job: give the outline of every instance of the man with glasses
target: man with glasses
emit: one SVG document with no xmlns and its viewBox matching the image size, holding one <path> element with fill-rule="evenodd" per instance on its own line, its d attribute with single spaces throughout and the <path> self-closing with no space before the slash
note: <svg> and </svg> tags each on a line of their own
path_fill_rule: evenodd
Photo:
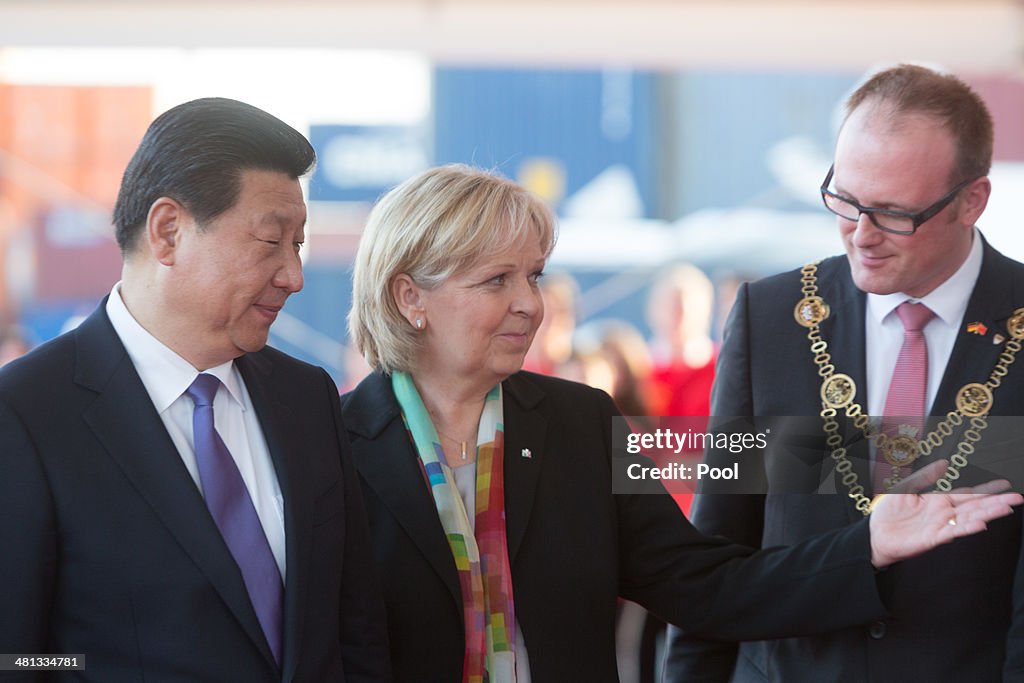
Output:
<svg viewBox="0 0 1024 683">
<path fill-rule="evenodd" d="M 945 490 L 973 480 L 985 429 L 964 437 L 961 425 L 986 423 L 990 417 L 1024 415 L 1024 369 L 1014 363 L 1024 335 L 1024 266 L 998 253 L 974 226 L 987 205 L 993 141 L 992 120 L 982 100 L 957 78 L 917 66 L 903 65 L 875 74 L 849 98 L 833 161 L 820 189 L 825 206 L 834 214 L 847 253 L 742 287 L 727 325 L 712 396 L 712 412 L 717 418 L 811 416 L 816 427 L 785 447 L 757 454 L 768 484 L 765 494 L 728 495 L 705 488 L 695 504 L 693 520 L 697 528 L 755 546 L 787 545 L 863 518 L 876 495 L 892 490 L 924 463 L 948 457 L 952 464 L 937 486 Z M 698 681 L 832 681 L 871 682 L 1024 680 L 1024 583 L 1021 511 L 991 524 L 988 533 L 957 542 L 879 573 L 879 588 L 890 610 L 889 618 L 821 636 L 733 644 L 711 643 L 671 632 L 665 680 L 674 683 Z M 811 487 L 797 487 L 779 475 L 782 456 L 800 462 Z M 712 449 L 705 455 L 712 466 L 732 464 L 736 455 Z M 875 420 L 856 419 L 858 415 L 885 416 Z"/>
</svg>

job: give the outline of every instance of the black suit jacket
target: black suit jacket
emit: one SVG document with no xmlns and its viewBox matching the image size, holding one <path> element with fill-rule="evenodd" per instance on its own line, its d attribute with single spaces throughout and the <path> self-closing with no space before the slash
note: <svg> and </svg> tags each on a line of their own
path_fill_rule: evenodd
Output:
<svg viewBox="0 0 1024 683">
<path fill-rule="evenodd" d="M 958 541 L 888 569 L 880 575 L 879 586 L 892 612 L 888 618 L 817 636 L 731 645 L 684 638 L 678 630 L 671 633 L 666 680 L 675 683 L 698 681 L 805 681 L 894 682 L 918 681 L 981 682 L 1024 679 L 1024 564 L 1021 560 L 1021 516 L 1019 512 L 991 523 L 987 532 Z M 793 320 L 793 309 L 802 296 L 799 272 L 793 271 L 741 288 L 727 327 L 712 395 L 712 413 L 717 416 L 817 416 L 820 410 L 820 380 L 811 356 L 805 329 Z M 834 475 L 818 417 L 813 431 L 801 425 L 804 444 L 785 453 L 769 449 L 764 455 L 768 495 L 698 495 L 693 514 L 694 524 L 705 533 L 719 534 L 750 545 L 794 544 L 809 536 L 855 523 L 862 518 Z M 1015 309 L 1024 306 L 1024 268 L 984 243 L 982 268 L 930 414 L 943 415 L 955 408 L 955 392 L 967 382 L 986 382 L 1004 345 L 993 343 L 996 333 L 1007 337 L 1006 322 Z M 846 257 L 833 257 L 819 264 L 819 290 L 833 310 L 821 327 L 838 371 L 851 375 L 858 387 L 857 402 L 865 403 L 865 294 L 854 286 Z M 1019 416 L 1024 415 L 1024 358 L 1014 364 L 996 392 L 990 427 L 980 442 L 989 448 L 972 460 L 993 463 L 992 471 L 1019 480 L 1022 434 Z M 866 443 L 847 433 L 855 468 L 870 493 Z M 977 321 L 988 326 L 985 336 L 966 332 L 966 324 Z M 963 481 L 992 478 L 968 467 Z M 802 462 L 804 483 L 794 482 L 794 462 Z M 705 456 L 711 462 L 734 459 L 713 450 Z M 837 495 L 794 493 L 814 489 L 837 491 Z"/>
<path fill-rule="evenodd" d="M 236 359 L 265 435 L 284 499 L 286 546 L 283 671 L 277 668 L 249 600 L 241 575 L 102 306 L 78 328 L 0 370 L 0 587 L 0 652 L 85 654 L 86 672 L 65 673 L 46 680 L 257 682 L 380 681 L 389 678 L 382 606 L 368 551 L 366 524 L 335 389 L 326 373 L 269 348 Z M 0 672 L 0 680 L 20 680 L 14 674 Z"/>
<path fill-rule="evenodd" d="M 505 487 L 507 533 L 516 615 L 524 634 L 534 683 L 615 681 L 614 628 L 617 595 L 639 602 L 664 618 L 701 632 L 732 639 L 826 629 L 882 615 L 870 561 L 867 523 L 792 548 L 751 555 L 752 550 L 698 534 L 667 495 L 612 495 L 612 401 L 605 393 L 574 383 L 522 372 L 504 381 Z M 419 683 L 448 683 L 461 680 L 464 643 L 462 600 L 455 565 L 432 498 L 387 377 L 374 373 L 343 399 L 343 411 L 364 490 L 373 547 L 384 590 L 395 680 Z M 825 609 L 833 601 L 840 609 Z"/>
</svg>

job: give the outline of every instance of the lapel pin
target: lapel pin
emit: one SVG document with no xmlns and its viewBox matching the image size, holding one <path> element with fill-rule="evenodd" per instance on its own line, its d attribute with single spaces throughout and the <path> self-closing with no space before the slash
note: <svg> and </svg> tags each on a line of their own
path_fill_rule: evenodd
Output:
<svg viewBox="0 0 1024 683">
<path fill-rule="evenodd" d="M 530 459 L 532 458 L 532 454 L 531 450 L 527 448 L 523 448 L 521 452 L 521 457 L 526 459 Z"/>
<path fill-rule="evenodd" d="M 993 343 L 994 345 L 998 345 L 1004 342 L 1005 338 L 1002 334 L 996 333 L 993 338 Z"/>
<path fill-rule="evenodd" d="M 980 322 L 974 322 L 967 325 L 966 330 L 967 332 L 983 336 L 987 333 L 987 326 Z"/>
</svg>

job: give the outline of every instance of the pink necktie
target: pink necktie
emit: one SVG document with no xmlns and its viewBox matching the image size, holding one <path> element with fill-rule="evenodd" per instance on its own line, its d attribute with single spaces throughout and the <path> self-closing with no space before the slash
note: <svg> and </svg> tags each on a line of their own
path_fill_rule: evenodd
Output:
<svg viewBox="0 0 1024 683">
<path fill-rule="evenodd" d="M 893 373 L 885 405 L 882 428 L 885 433 L 891 436 L 904 432 L 918 440 L 923 434 L 928 367 L 927 347 L 923 329 L 935 315 L 925 304 L 904 302 L 895 309 L 904 327 L 904 338 Z M 893 468 L 885 459 L 884 454 L 878 448 L 874 479 L 874 491 L 882 493 L 885 489 L 885 480 L 891 477 Z M 901 475 L 905 477 L 907 472 L 901 470 Z"/>
</svg>

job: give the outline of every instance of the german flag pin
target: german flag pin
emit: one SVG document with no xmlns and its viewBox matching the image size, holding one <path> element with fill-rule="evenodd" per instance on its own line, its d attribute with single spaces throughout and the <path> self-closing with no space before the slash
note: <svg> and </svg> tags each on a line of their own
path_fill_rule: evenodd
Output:
<svg viewBox="0 0 1024 683">
<path fill-rule="evenodd" d="M 988 330 L 987 326 L 980 322 L 972 322 L 966 326 L 966 331 L 970 333 L 976 334 L 982 336 L 986 335 Z"/>
</svg>

